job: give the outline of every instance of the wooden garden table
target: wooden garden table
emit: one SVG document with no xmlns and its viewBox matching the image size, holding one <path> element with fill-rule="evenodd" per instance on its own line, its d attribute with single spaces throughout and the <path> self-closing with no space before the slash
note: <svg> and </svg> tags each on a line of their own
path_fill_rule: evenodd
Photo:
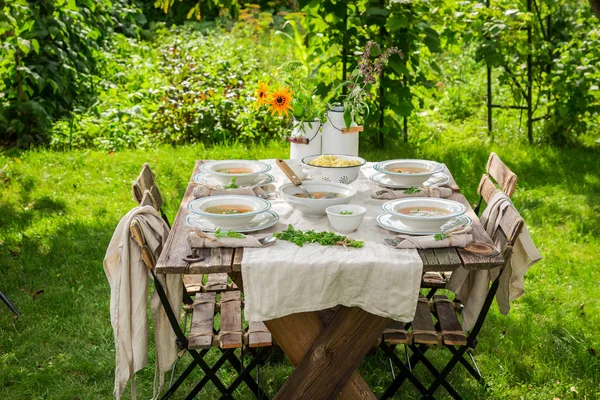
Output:
<svg viewBox="0 0 600 400">
<path fill-rule="evenodd" d="M 264 322 L 279 345 L 296 368 L 274 399 L 305 399 L 309 400 L 337 398 L 341 400 L 354 399 L 376 399 L 357 369 L 362 359 L 389 323 L 389 319 L 374 315 L 356 307 L 340 307 L 330 310 L 294 314 Z M 193 198 L 193 189 L 197 184 L 193 179 L 203 161 L 197 161 L 168 239 L 157 263 L 156 272 L 166 274 L 227 274 L 243 292 L 241 272 L 243 249 L 218 248 L 202 250 L 205 260 L 189 265 L 181 259 L 191 252 L 186 238 L 189 230 L 184 220 L 189 212 L 187 206 Z M 418 250 L 423 262 L 423 273 L 435 271 L 452 271 L 461 266 L 471 270 L 480 269 L 489 269 L 502 265 L 503 260 L 501 255 L 487 256 L 475 254 L 456 248 Z M 467 208 L 467 214 L 473 221 L 473 235 L 475 243 L 493 244 L 468 202 L 452 178 L 451 186 L 455 192 L 450 199 L 463 203 Z"/>
</svg>

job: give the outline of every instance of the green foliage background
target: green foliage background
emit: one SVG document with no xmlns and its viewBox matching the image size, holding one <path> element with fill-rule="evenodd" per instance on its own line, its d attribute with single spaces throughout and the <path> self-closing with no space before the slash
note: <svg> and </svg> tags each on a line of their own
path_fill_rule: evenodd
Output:
<svg viewBox="0 0 600 400">
<path fill-rule="evenodd" d="M 575 143 L 581 134 L 597 135 L 599 123 L 600 33 L 587 1 L 540 0 L 532 12 L 526 12 L 526 1 L 495 0 L 490 8 L 480 1 L 318 0 L 244 2 L 236 0 L 186 1 L 163 0 L 141 2 L 139 6 L 128 0 L 37 0 L 5 0 L 0 12 L 0 129 L 3 145 L 49 145 L 56 148 L 94 147 L 112 150 L 169 143 L 253 141 L 283 136 L 288 123 L 252 110 L 253 94 L 258 80 L 274 76 L 277 65 L 290 60 L 300 61 L 320 83 L 316 94 L 325 102 L 335 97 L 333 90 L 355 68 L 359 54 L 370 39 L 376 41 L 383 49 L 395 46 L 403 50 L 404 57 L 392 56 L 369 100 L 370 113 L 358 122 L 367 126 L 361 140 L 383 146 L 386 140 L 406 139 L 422 114 L 438 109 L 457 122 L 476 115 L 484 102 L 484 79 L 477 77 L 482 93 L 466 94 L 459 87 L 465 71 L 494 67 L 495 101 L 523 106 L 526 99 L 526 59 L 532 57 L 534 116 L 538 121 L 529 143 L 544 141 L 559 145 Z M 533 46 L 527 46 L 526 28 L 532 31 Z M 461 60 L 462 65 L 449 69 L 452 60 Z M 459 90 L 444 90 L 450 83 Z"/>
</svg>

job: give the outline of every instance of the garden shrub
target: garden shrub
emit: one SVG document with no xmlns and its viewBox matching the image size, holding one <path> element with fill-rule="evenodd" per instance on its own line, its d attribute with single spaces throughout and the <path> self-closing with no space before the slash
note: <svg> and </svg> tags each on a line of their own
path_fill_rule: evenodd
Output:
<svg viewBox="0 0 600 400">
<path fill-rule="evenodd" d="M 0 52 L 0 126 L 4 141 L 23 146 L 45 142 L 53 119 L 67 113 L 77 104 L 84 104 L 91 99 L 103 61 L 103 49 L 114 32 L 136 36 L 138 24 L 146 23 L 144 16 L 128 0 L 41 0 L 37 1 L 15 0 L 6 0 L 0 10 L 0 37 L 2 41 Z"/>
</svg>

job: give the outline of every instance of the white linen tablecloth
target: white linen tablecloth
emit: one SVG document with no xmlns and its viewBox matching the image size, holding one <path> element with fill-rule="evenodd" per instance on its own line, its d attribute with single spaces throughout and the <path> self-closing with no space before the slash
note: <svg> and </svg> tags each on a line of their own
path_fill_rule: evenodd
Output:
<svg viewBox="0 0 600 400">
<path fill-rule="evenodd" d="M 371 188 L 367 177 L 374 173 L 371 162 L 363 167 L 358 179 L 352 185 L 358 192 L 351 202 L 368 208 L 365 217 L 358 231 L 346 235 L 366 243 L 361 249 L 306 244 L 302 247 L 280 239 L 275 245 L 264 248 L 245 248 L 242 264 L 245 298 L 245 318 L 249 321 L 265 321 L 295 313 L 321 310 L 340 305 L 351 307 L 359 307 L 370 313 L 404 322 L 412 322 L 416 309 L 423 265 L 416 249 L 392 249 L 383 244 L 384 239 L 391 236 L 390 232 L 376 225 L 376 217 L 382 212 L 381 207 L 384 201 L 371 198 Z M 291 223 L 298 230 L 334 231 L 326 217 L 306 217 L 292 208 L 280 198 L 271 200 L 273 210 L 279 214 L 281 222 L 263 232 L 277 232 L 283 230 Z M 289 182 L 273 161 L 269 160 L 277 187 Z"/>
</svg>

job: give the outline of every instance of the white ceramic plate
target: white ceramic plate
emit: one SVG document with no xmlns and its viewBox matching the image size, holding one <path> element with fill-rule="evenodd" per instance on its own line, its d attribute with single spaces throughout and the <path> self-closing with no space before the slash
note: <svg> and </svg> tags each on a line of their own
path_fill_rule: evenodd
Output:
<svg viewBox="0 0 600 400">
<path fill-rule="evenodd" d="M 223 184 L 213 176 L 207 173 L 199 173 L 194 176 L 194 181 L 199 184 L 219 186 Z M 240 187 L 249 186 L 254 186 L 258 185 L 263 186 L 272 183 L 275 179 L 273 175 L 269 174 L 261 174 L 256 176 L 254 180 L 250 183 L 245 185 L 239 185 Z"/>
<path fill-rule="evenodd" d="M 278 214 L 270 210 L 261 213 L 256 216 L 248 223 L 240 228 L 232 229 L 233 230 L 240 233 L 252 232 L 268 228 L 276 224 L 279 220 Z M 199 229 L 206 232 L 213 232 L 217 227 L 202 216 L 197 214 L 190 213 L 186 218 L 185 221 L 188 226 Z"/>
<path fill-rule="evenodd" d="M 388 188 L 395 189 L 406 189 L 412 186 L 400 185 L 392 181 L 386 174 L 382 173 L 375 173 L 369 177 L 370 180 L 378 185 Z M 435 184 L 442 186 L 450 182 L 450 178 L 447 174 L 443 173 L 436 173 L 428 180 L 422 186 L 428 187 Z"/>
<path fill-rule="evenodd" d="M 383 228 L 394 232 L 411 235 L 433 235 L 441 233 L 459 225 L 464 225 L 468 226 L 472 224 L 472 220 L 466 215 L 462 215 L 451 220 L 445 225 L 444 225 L 440 231 L 432 232 L 427 232 L 416 230 L 403 224 L 401 221 L 392 215 L 386 213 L 378 216 L 376 220 L 378 225 Z"/>
</svg>

